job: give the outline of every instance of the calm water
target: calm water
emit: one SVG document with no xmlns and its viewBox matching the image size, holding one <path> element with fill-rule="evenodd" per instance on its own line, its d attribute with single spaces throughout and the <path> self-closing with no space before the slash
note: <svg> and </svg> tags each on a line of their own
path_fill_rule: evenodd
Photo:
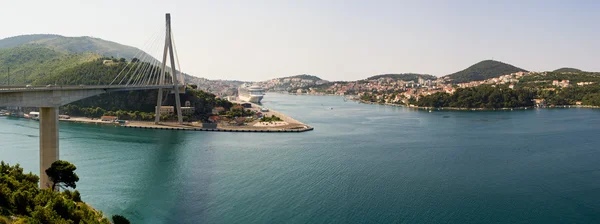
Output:
<svg viewBox="0 0 600 224">
<path fill-rule="evenodd" d="M 297 134 L 189 132 L 129 129 L 80 124 L 60 123 L 61 158 L 76 163 L 80 180 L 78 187 L 84 200 L 107 214 L 123 214 L 135 223 L 600 223 L 600 110 L 584 109 L 557 109 L 495 112 L 436 112 L 430 113 L 402 108 L 344 102 L 340 97 L 318 97 L 269 94 L 264 98 L 266 107 L 276 109 L 315 127 L 315 131 Z M 20 163 L 26 169 L 38 174 L 38 122 L 19 119 L 0 118 L 0 159 L 13 163 Z"/>
</svg>

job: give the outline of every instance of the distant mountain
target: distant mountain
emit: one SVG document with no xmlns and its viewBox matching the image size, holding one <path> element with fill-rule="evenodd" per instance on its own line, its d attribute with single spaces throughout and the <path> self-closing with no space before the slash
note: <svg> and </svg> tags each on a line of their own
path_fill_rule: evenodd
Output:
<svg viewBox="0 0 600 224">
<path fill-rule="evenodd" d="M 458 83 L 474 81 L 478 81 L 501 76 L 502 75 L 518 72 L 526 72 L 526 70 L 516 67 L 512 65 L 497 61 L 491 60 L 486 60 L 475 64 L 463 70 L 446 76 L 450 78 L 453 83 Z"/>
<path fill-rule="evenodd" d="M 553 71 L 554 72 L 563 73 L 568 72 L 577 73 L 582 72 L 582 70 L 574 68 L 564 67 L 565 68 L 560 68 Z"/>
<path fill-rule="evenodd" d="M 35 46 L 48 48 L 63 53 L 81 53 L 92 52 L 100 55 L 111 56 L 118 58 L 125 58 L 129 60 L 136 56 L 141 51 L 137 48 L 97 38 L 84 36 L 85 37 L 67 37 L 59 35 L 49 34 L 31 34 L 0 39 L 0 48 L 8 48 L 24 46 Z M 144 53 L 141 53 L 136 57 L 141 58 Z"/>
<path fill-rule="evenodd" d="M 410 81 L 418 81 L 418 78 L 428 79 L 429 80 L 434 80 L 438 78 L 434 76 L 426 74 L 404 73 L 405 74 L 385 74 L 368 77 L 367 80 L 374 80 L 382 78 L 391 78 L 395 80 Z"/>
<path fill-rule="evenodd" d="M 299 78 L 307 80 L 319 81 L 322 80 L 322 79 L 316 76 L 304 74 L 300 75 L 298 75 L 286 77 L 280 78 L 278 79 L 293 78 Z"/>
</svg>

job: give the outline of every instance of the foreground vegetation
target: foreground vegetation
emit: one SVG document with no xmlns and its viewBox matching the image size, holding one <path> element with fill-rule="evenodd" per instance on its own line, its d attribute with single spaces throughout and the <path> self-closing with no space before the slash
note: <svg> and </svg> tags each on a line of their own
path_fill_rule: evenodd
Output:
<svg viewBox="0 0 600 224">
<path fill-rule="evenodd" d="M 104 217 L 102 213 L 93 209 L 81 200 L 80 192 L 76 191 L 65 190 L 61 192 L 38 188 L 39 177 L 31 173 L 24 173 L 22 168 L 18 165 L 12 166 L 2 161 L 0 164 L 0 223 L 110 223 L 108 219 Z M 75 188 L 79 178 L 74 172 L 76 168 L 73 164 L 58 160 L 45 172 L 54 183 L 53 187 L 59 189 Z M 118 216 L 114 223 L 130 223 L 124 217 Z"/>
</svg>

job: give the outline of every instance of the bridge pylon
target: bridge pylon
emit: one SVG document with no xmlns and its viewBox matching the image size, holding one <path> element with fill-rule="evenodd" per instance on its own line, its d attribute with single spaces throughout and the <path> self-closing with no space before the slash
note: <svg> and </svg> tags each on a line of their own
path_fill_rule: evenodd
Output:
<svg viewBox="0 0 600 224">
<path fill-rule="evenodd" d="M 167 55 L 169 55 L 171 66 L 171 76 L 173 85 L 173 89 L 175 96 L 176 109 L 178 118 L 178 123 L 181 124 L 183 123 L 181 106 L 180 98 L 179 83 L 177 80 L 177 71 L 175 66 L 175 62 L 173 46 L 171 24 L 171 20 L 170 13 L 166 13 L 166 29 L 165 44 L 162 63 L 161 72 L 161 76 L 159 81 L 159 85 L 164 85 L 164 80 L 166 75 L 166 71 Z M 162 101 L 163 88 L 159 88 L 158 93 L 157 101 L 157 105 L 155 111 L 155 124 L 160 124 L 160 112 Z"/>
</svg>

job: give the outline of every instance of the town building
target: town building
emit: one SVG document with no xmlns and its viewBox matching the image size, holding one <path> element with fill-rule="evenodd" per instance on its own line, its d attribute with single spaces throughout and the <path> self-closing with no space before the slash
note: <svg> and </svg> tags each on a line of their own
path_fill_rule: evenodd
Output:
<svg viewBox="0 0 600 224">
<path fill-rule="evenodd" d="M 195 110 L 195 107 L 181 107 L 182 113 L 183 114 L 187 115 L 194 114 Z"/>
<path fill-rule="evenodd" d="M 212 114 L 216 115 L 220 114 L 220 113 L 225 111 L 225 108 L 223 107 L 214 107 L 212 110 Z"/>
<path fill-rule="evenodd" d="M 161 115 L 166 114 L 171 114 L 175 112 L 173 111 L 175 111 L 173 106 L 161 106 L 160 111 L 160 113 Z M 157 107 L 155 105 L 155 112 Z"/>
</svg>

